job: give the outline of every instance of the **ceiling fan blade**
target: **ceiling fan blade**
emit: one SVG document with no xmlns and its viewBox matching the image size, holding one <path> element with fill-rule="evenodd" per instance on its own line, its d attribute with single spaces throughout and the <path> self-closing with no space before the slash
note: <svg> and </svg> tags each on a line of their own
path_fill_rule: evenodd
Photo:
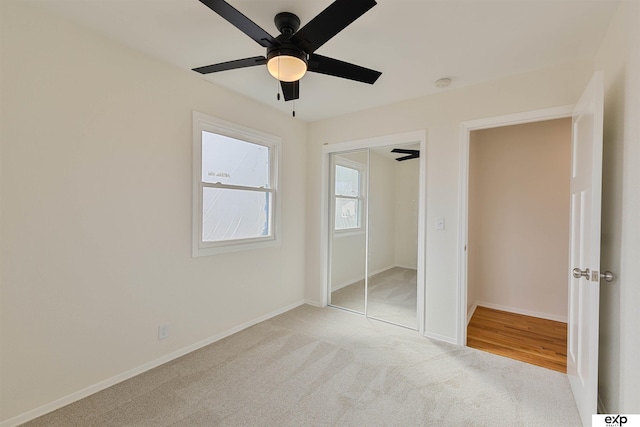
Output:
<svg viewBox="0 0 640 427">
<path fill-rule="evenodd" d="M 304 50 L 308 53 L 312 53 L 342 30 L 361 16 L 370 9 L 377 4 L 375 0 L 336 0 L 291 37 L 291 41 L 296 45 Z"/>
<path fill-rule="evenodd" d="M 241 59 L 195 68 L 192 70 L 203 74 L 207 74 L 222 71 L 235 69 L 248 67 L 266 64 L 267 61 L 265 57 L 261 56 L 254 57 Z"/>
<path fill-rule="evenodd" d="M 295 100 L 299 98 L 299 81 L 289 82 L 281 82 L 281 86 L 283 93 L 285 101 Z"/>
<path fill-rule="evenodd" d="M 201 0 L 199 1 L 208 7 L 248 36 L 264 47 L 278 46 L 280 43 L 268 33 L 248 18 L 225 1 L 223 0 Z"/>
<path fill-rule="evenodd" d="M 403 149 L 395 148 L 391 150 L 392 153 L 411 154 L 417 155 L 419 154 L 419 150 L 411 149 Z"/>
<path fill-rule="evenodd" d="M 401 157 L 400 158 L 396 158 L 397 161 L 402 161 L 417 158 L 419 158 L 420 154 L 420 150 L 410 149 L 403 149 L 395 148 L 391 150 L 392 153 L 407 154 L 409 155 Z"/>
<path fill-rule="evenodd" d="M 405 157 L 396 158 L 397 161 L 403 161 L 411 159 L 419 158 L 419 154 L 410 154 L 412 155 L 403 156 Z"/>
<path fill-rule="evenodd" d="M 372 84 L 379 78 L 382 73 L 377 71 L 356 65 L 331 58 L 315 54 L 311 54 L 309 57 L 308 66 L 308 71 L 325 74 L 361 82 Z"/>
</svg>

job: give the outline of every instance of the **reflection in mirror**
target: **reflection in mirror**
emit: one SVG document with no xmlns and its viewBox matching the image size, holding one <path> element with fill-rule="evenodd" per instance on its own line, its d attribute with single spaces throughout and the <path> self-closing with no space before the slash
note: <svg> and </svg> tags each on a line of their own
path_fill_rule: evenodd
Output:
<svg viewBox="0 0 640 427">
<path fill-rule="evenodd" d="M 417 274 L 419 179 L 420 162 L 412 150 L 419 150 L 419 143 L 406 145 L 370 149 L 369 162 L 369 242 L 368 254 L 369 258 L 367 316 L 387 321 L 411 328 L 417 328 Z M 400 149 L 394 154 L 391 149 Z"/>
<path fill-rule="evenodd" d="M 365 231 L 366 219 L 366 191 L 368 155 L 367 149 L 345 153 L 334 153 L 331 157 L 331 206 L 332 212 L 330 230 L 330 289 L 329 304 L 365 314 L 365 299 L 366 235 Z"/>
</svg>

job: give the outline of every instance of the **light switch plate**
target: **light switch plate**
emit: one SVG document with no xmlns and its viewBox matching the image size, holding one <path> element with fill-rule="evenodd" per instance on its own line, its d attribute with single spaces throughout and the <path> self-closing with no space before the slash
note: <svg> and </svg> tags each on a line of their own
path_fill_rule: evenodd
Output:
<svg viewBox="0 0 640 427">
<path fill-rule="evenodd" d="M 436 222 L 435 226 L 436 230 L 445 230 L 445 218 L 436 218 Z"/>
</svg>

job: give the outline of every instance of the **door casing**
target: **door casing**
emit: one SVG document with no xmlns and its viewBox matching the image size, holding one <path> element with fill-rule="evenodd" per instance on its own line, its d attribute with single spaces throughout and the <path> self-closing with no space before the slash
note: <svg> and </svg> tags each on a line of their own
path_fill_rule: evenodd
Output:
<svg viewBox="0 0 640 427">
<path fill-rule="evenodd" d="M 457 345 L 465 346 L 467 338 L 467 291 L 468 281 L 467 277 L 468 261 L 467 253 L 468 237 L 468 224 L 469 216 L 468 207 L 469 185 L 469 151 L 470 135 L 472 131 L 506 126 L 551 120 L 563 118 L 570 118 L 574 108 L 574 104 L 557 107 L 495 117 L 462 122 L 460 126 L 460 154 L 459 177 L 459 208 L 460 212 L 458 226 L 458 294 L 457 339 Z"/>
</svg>

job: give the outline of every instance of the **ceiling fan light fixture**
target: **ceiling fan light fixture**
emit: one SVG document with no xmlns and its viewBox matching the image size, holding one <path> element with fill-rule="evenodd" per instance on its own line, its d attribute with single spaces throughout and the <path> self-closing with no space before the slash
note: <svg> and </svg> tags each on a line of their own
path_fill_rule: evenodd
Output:
<svg viewBox="0 0 640 427">
<path fill-rule="evenodd" d="M 278 80 L 284 82 L 294 82 L 299 80 L 306 74 L 307 68 L 307 60 L 304 52 L 293 49 L 277 49 L 268 53 L 267 69 L 271 75 Z"/>
</svg>

